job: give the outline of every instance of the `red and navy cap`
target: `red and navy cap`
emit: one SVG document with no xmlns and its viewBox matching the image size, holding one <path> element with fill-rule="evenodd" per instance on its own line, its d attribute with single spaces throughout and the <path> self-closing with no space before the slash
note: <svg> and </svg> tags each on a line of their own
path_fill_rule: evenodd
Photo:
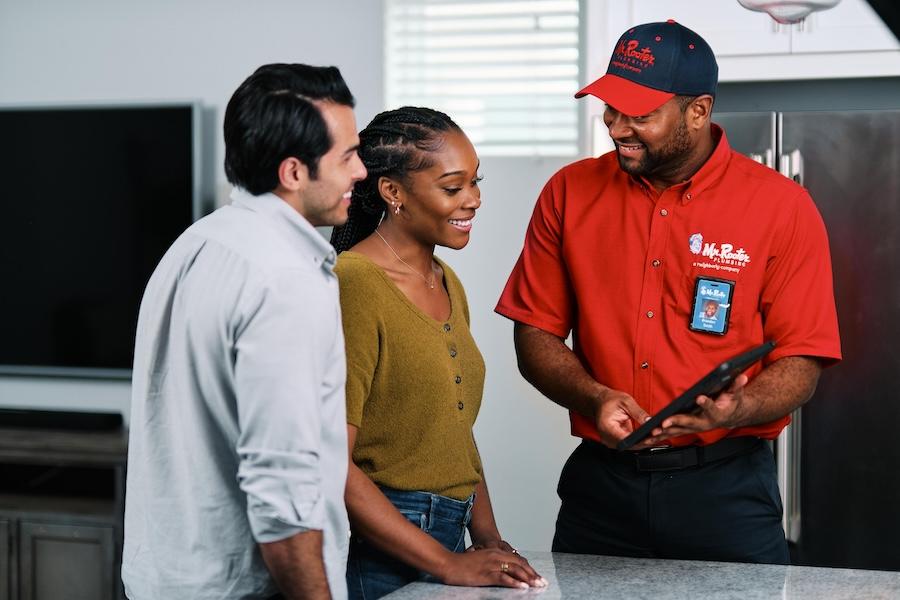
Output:
<svg viewBox="0 0 900 600">
<path fill-rule="evenodd" d="M 718 66 L 712 50 L 705 40 L 693 31 L 671 20 L 639 25 L 630 29 L 619 38 L 612 55 L 606 74 L 577 93 L 574 97 L 579 98 L 589 94 L 599 98 L 622 113 L 631 116 L 645 115 L 655 110 L 676 95 L 696 96 L 706 94 L 715 96 L 718 78 Z"/>
</svg>

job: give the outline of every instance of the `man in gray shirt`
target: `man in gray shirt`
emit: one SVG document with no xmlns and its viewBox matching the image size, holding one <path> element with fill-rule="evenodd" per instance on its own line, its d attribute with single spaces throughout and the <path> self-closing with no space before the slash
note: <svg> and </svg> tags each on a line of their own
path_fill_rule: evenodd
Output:
<svg viewBox="0 0 900 600">
<path fill-rule="evenodd" d="M 349 530 L 343 497 L 348 462 L 345 411 L 345 355 L 332 248 L 313 227 L 344 223 L 353 184 L 367 174 L 357 154 L 359 141 L 353 111 L 354 100 L 337 69 L 275 63 L 258 68 L 233 94 L 225 113 L 226 174 L 234 187 L 231 204 L 198 221 L 180 236 L 160 262 L 145 291 L 139 315 L 133 379 L 122 576 L 131 600 L 204 599 L 311 598 L 346 598 L 345 568 Z"/>
</svg>

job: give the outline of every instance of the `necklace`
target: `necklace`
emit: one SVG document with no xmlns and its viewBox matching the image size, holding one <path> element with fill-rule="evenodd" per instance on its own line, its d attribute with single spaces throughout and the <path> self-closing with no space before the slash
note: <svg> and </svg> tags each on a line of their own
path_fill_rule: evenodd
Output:
<svg viewBox="0 0 900 600">
<path fill-rule="evenodd" d="M 430 280 L 415 269 L 400 257 L 387 241 L 376 228 L 375 232 L 395 257 L 411 271 L 418 276 L 423 279 L 430 289 L 434 289 L 434 284 L 435 276 L 433 267 L 431 271 L 431 278 Z"/>
</svg>

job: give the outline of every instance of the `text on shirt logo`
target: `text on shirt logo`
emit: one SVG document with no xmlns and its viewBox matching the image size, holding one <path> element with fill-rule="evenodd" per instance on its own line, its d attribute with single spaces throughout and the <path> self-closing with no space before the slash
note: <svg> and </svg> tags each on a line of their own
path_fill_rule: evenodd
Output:
<svg viewBox="0 0 900 600">
<path fill-rule="evenodd" d="M 694 262 L 692 266 L 734 272 L 739 272 L 741 268 L 747 266 L 751 260 L 750 256 L 743 247 L 735 249 L 734 244 L 728 243 L 704 242 L 702 233 L 695 233 L 689 237 L 689 246 L 691 253 L 707 258 L 708 262 Z"/>
</svg>

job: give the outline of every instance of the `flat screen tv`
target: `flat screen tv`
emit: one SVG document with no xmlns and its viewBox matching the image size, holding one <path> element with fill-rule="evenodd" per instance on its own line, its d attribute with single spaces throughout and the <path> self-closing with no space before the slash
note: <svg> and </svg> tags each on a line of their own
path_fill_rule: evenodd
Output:
<svg viewBox="0 0 900 600">
<path fill-rule="evenodd" d="M 61 107 L 0 107 L 0 316 L 0 374 L 126 378 L 130 376 L 139 301 L 150 275 L 168 247 L 202 212 L 199 176 L 199 105 L 188 104 Z"/>
</svg>

